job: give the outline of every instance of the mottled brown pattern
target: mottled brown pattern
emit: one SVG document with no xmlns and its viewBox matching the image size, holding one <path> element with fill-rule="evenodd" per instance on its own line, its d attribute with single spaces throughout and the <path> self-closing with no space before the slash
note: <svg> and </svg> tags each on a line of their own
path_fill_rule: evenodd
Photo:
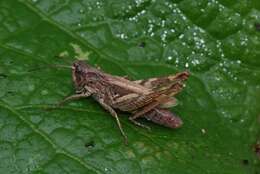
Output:
<svg viewBox="0 0 260 174">
<path fill-rule="evenodd" d="M 129 112 L 134 114 L 128 119 L 135 124 L 142 127 L 148 128 L 148 127 L 136 121 L 137 118 L 143 116 L 147 119 L 164 126 L 171 128 L 177 128 L 181 126 L 182 122 L 180 118 L 173 114 L 168 110 L 160 108 L 163 106 L 170 107 L 176 104 L 176 99 L 173 97 L 182 90 L 184 81 L 188 78 L 189 74 L 188 72 L 184 72 L 164 77 L 146 79 L 148 80 L 131 81 L 123 77 L 115 76 L 105 73 L 89 65 L 82 61 L 77 61 L 73 64 L 72 71 L 72 77 L 76 90 L 76 94 L 65 99 L 64 101 L 92 96 L 104 109 L 110 112 L 110 113 L 116 120 L 121 133 L 127 142 L 127 138 L 123 130 L 115 109 Z"/>
</svg>

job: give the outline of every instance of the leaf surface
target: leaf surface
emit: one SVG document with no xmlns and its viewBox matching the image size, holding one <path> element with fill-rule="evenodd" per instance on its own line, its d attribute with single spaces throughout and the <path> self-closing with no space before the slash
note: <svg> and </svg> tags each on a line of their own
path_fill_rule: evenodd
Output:
<svg viewBox="0 0 260 174">
<path fill-rule="evenodd" d="M 260 4 L 258 0 L 241 1 L 219 0 L 175 0 L 171 1 L 141 0 L 136 1 L 56 0 L 1 0 L 0 5 L 0 155 L 0 172 L 7 173 L 111 173 L 150 173 L 185 173 L 189 174 L 202 173 L 258 173 L 260 169 L 259 159 L 255 152 L 254 146 L 260 139 L 259 122 L 260 112 L 260 34 L 259 30 L 260 20 Z M 178 95 L 179 105 L 171 109 L 182 117 L 184 124 L 181 129 L 172 130 L 144 121 L 143 122 L 152 128 L 152 133 L 131 124 L 127 119 L 127 114 L 119 113 L 124 128 L 129 138 L 129 145 L 125 146 L 114 119 L 92 99 L 74 101 L 56 109 L 47 109 L 74 92 L 70 70 L 65 68 L 55 68 L 51 65 L 70 65 L 74 60 L 75 55 L 71 43 L 78 45 L 82 50 L 90 52 L 89 59 L 90 64 L 99 66 L 105 71 L 112 74 L 126 76 L 133 80 L 166 75 L 189 69 L 191 75 L 184 91 Z M 70 58 L 60 58 L 54 57 L 65 51 L 69 52 Z"/>
</svg>

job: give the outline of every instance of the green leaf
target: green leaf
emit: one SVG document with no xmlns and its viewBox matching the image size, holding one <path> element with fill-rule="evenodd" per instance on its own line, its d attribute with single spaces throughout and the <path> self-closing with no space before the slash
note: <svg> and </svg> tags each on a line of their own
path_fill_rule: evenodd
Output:
<svg viewBox="0 0 260 174">
<path fill-rule="evenodd" d="M 229 0 L 185 0 L 161 1 L 151 0 L 121 1 L 111 0 L 107 1 L 85 0 L 1 0 L 0 5 L 0 155 L 0 173 L 135 173 L 187 173 L 191 174 L 202 173 L 260 173 L 260 163 L 254 148 L 256 143 L 260 141 L 259 119 L 260 111 L 260 35 L 259 29 L 260 17 L 260 4 L 258 0 L 239 1 Z M 51 65 L 71 65 L 76 54 L 70 44 L 77 45 L 82 51 L 90 53 L 88 59 L 90 64 L 99 66 L 106 72 L 117 75 L 127 75 L 131 80 L 171 74 L 187 69 L 191 74 L 184 91 L 176 97 L 181 103 L 171 110 L 182 116 L 184 126 L 176 131 L 143 121 L 152 128 L 152 133 L 131 124 L 127 119 L 127 114 L 119 113 L 124 128 L 129 138 L 129 145 L 125 146 L 114 119 L 92 99 L 88 99 L 71 102 L 58 109 L 47 109 L 74 92 L 70 69 L 55 67 Z M 57 58 L 56 55 L 70 55 L 70 58 Z"/>
</svg>

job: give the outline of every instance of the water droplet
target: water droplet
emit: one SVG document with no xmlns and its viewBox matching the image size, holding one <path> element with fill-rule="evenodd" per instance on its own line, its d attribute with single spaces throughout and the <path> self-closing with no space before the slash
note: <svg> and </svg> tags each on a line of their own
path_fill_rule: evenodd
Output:
<svg viewBox="0 0 260 174">
<path fill-rule="evenodd" d="M 188 68 L 189 66 L 189 64 L 187 63 L 185 63 L 185 67 Z"/>
<path fill-rule="evenodd" d="M 220 81 L 220 78 L 219 77 L 215 77 L 216 81 Z M 213 94 L 215 92 L 214 90 Z"/>
<path fill-rule="evenodd" d="M 143 0 L 135 0 L 136 6 L 137 7 L 139 7 L 143 2 Z"/>
<path fill-rule="evenodd" d="M 165 20 L 162 20 L 161 23 L 161 27 L 164 27 L 165 25 Z"/>
<path fill-rule="evenodd" d="M 175 33 L 175 30 L 173 29 L 169 30 L 173 33 Z"/>
<path fill-rule="evenodd" d="M 143 10 L 139 13 L 141 14 L 145 14 L 146 12 L 146 10 Z"/>
<path fill-rule="evenodd" d="M 225 118 L 231 118 L 230 114 L 229 114 L 225 111 L 221 111 L 221 115 Z M 232 120 L 231 119 L 231 121 L 232 121 Z"/>
<path fill-rule="evenodd" d="M 202 134 L 205 134 L 206 132 L 206 130 L 205 129 L 201 129 Z"/>
<path fill-rule="evenodd" d="M 181 34 L 179 37 L 179 39 L 182 39 L 184 36 L 184 34 Z"/>
<path fill-rule="evenodd" d="M 191 63 L 194 65 L 198 65 L 200 63 L 198 59 L 193 59 Z"/>
<path fill-rule="evenodd" d="M 129 37 L 123 33 L 118 33 L 120 34 L 116 34 L 116 37 L 123 39 L 127 39 Z"/>
<path fill-rule="evenodd" d="M 96 3 L 97 7 L 98 6 L 101 4 L 98 0 Z"/>
<path fill-rule="evenodd" d="M 80 9 L 79 13 L 80 12 L 82 14 L 85 12 L 84 9 Z"/>
<path fill-rule="evenodd" d="M 167 58 L 168 60 L 172 60 L 172 56 L 168 56 Z"/>
<path fill-rule="evenodd" d="M 166 29 L 161 36 L 161 38 L 162 42 L 166 42 L 167 33 Z"/>
</svg>

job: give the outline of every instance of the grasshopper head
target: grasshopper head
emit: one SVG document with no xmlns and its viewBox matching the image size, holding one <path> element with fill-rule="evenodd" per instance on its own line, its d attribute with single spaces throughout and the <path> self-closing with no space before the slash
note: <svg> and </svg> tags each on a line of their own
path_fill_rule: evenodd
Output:
<svg viewBox="0 0 260 174">
<path fill-rule="evenodd" d="M 79 74 L 83 74 L 88 72 L 89 69 L 90 71 L 91 67 L 91 66 L 86 63 L 85 62 L 81 60 L 78 60 L 74 62 L 72 66 L 73 72 L 74 73 Z"/>
<path fill-rule="evenodd" d="M 91 67 L 84 62 L 79 60 L 77 61 L 75 61 L 72 66 L 72 76 L 75 86 L 77 87 L 82 86 L 80 85 L 84 82 L 85 78 L 86 75 L 88 71 Z"/>
<path fill-rule="evenodd" d="M 94 82 L 95 83 L 96 79 L 97 81 L 99 76 L 100 78 L 100 71 L 95 68 L 92 67 L 85 62 L 81 60 L 78 60 L 74 62 L 72 66 L 72 76 L 74 84 L 77 90 L 80 91 L 84 86 Z"/>
</svg>

